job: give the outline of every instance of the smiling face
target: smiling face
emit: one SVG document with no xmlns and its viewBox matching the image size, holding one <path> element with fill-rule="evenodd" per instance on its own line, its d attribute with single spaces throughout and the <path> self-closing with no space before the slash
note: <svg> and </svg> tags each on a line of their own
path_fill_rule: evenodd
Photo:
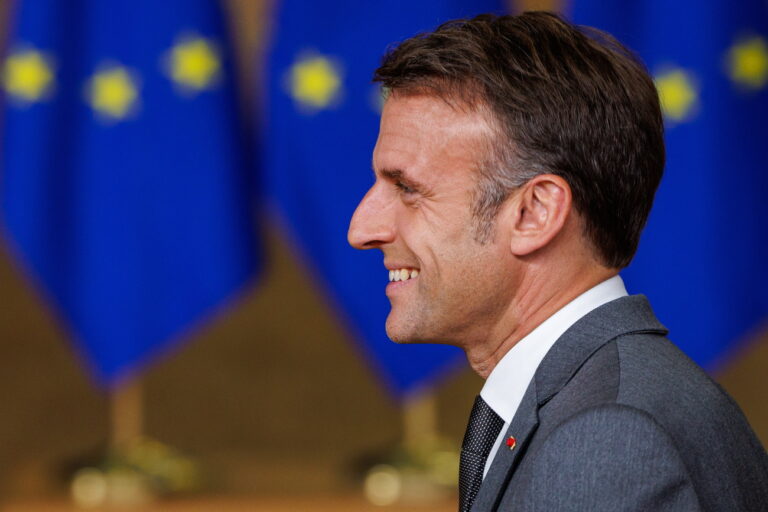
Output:
<svg viewBox="0 0 768 512">
<path fill-rule="evenodd" d="M 351 245 L 360 249 L 379 248 L 384 254 L 384 264 L 391 277 L 386 292 L 392 307 L 386 325 L 388 336 L 395 342 L 435 342 L 464 346 L 489 335 L 511 303 L 515 287 L 513 260 L 503 231 L 484 244 L 477 243 L 471 209 L 478 168 L 483 159 L 490 131 L 486 120 L 480 112 L 454 109 L 441 99 L 423 95 L 406 96 L 394 94 L 385 102 L 378 140 L 372 157 L 376 181 L 354 212 L 348 235 Z"/>
</svg>

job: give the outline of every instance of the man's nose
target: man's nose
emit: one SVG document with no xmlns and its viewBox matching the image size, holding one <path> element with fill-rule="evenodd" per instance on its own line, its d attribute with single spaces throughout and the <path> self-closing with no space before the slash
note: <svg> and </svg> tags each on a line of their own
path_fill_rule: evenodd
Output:
<svg viewBox="0 0 768 512">
<path fill-rule="evenodd" d="M 355 249 L 367 249 L 376 248 L 393 241 L 395 234 L 392 216 L 392 203 L 386 199 L 379 189 L 374 185 L 363 198 L 353 214 L 348 231 L 348 241 Z"/>
</svg>

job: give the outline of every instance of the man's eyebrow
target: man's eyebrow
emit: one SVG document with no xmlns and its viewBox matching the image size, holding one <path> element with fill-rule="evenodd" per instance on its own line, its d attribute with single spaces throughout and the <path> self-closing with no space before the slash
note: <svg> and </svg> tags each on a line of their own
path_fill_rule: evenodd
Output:
<svg viewBox="0 0 768 512">
<path fill-rule="evenodd" d="M 405 174 L 402 170 L 398 169 L 389 169 L 385 168 L 380 170 L 379 173 L 382 177 L 387 179 L 391 181 L 401 180 L 405 180 Z"/>
<path fill-rule="evenodd" d="M 425 186 L 407 175 L 403 170 L 399 169 L 384 168 L 379 170 L 378 173 L 383 178 L 393 182 L 400 182 L 417 191 L 424 191 Z"/>
</svg>

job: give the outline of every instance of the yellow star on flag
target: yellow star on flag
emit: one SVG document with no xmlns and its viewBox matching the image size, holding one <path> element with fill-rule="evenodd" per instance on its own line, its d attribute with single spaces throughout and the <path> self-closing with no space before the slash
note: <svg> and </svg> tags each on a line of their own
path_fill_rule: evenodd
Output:
<svg viewBox="0 0 768 512">
<path fill-rule="evenodd" d="M 675 121 L 683 121 L 689 119 L 697 102 L 698 96 L 698 91 L 689 73 L 683 69 L 675 68 L 662 73 L 655 78 L 655 82 L 659 95 L 662 111 L 666 117 Z"/>
<path fill-rule="evenodd" d="M 169 70 L 171 78 L 181 86 L 195 90 L 202 90 L 210 86 L 218 74 L 221 66 L 218 52 L 211 42 L 203 38 L 199 37 L 185 40 L 175 45 L 169 53 Z"/>
<path fill-rule="evenodd" d="M 765 86 L 768 81 L 768 46 L 765 39 L 759 36 L 755 36 L 747 39 L 743 39 L 730 48 L 726 58 L 728 73 L 730 77 L 734 82 L 752 89 L 759 89 Z"/>
<path fill-rule="evenodd" d="M 2 76 L 4 88 L 10 96 L 23 102 L 31 103 L 40 100 L 50 89 L 53 84 L 54 77 L 50 61 L 41 53 L 35 50 L 24 50 L 10 54 L 4 64 Z"/>
<path fill-rule="evenodd" d="M 317 55 L 313 55 L 301 59 L 292 66 L 289 76 L 289 87 L 292 97 L 302 105 L 311 109 L 321 109 L 326 108 L 330 105 L 339 97 L 341 90 L 341 71 L 329 58 Z"/>
<path fill-rule="evenodd" d="M 96 73 L 89 82 L 87 92 L 89 102 L 92 108 L 100 114 L 113 120 L 120 120 L 124 118 L 135 108 L 138 98 L 138 90 L 136 82 L 126 68 L 119 66 L 113 66 Z"/>
</svg>

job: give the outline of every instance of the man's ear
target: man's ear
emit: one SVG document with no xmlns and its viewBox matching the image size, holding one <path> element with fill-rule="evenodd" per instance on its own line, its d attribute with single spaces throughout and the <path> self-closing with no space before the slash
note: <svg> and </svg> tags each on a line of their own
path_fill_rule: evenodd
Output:
<svg viewBox="0 0 768 512">
<path fill-rule="evenodd" d="M 550 243 L 563 229 L 572 207 L 572 194 L 569 184 L 562 178 L 552 174 L 543 174 L 535 177 L 522 186 L 514 196 L 509 206 L 507 227 L 510 231 L 510 248 L 512 253 L 517 256 L 523 256 L 533 253 Z"/>
</svg>

